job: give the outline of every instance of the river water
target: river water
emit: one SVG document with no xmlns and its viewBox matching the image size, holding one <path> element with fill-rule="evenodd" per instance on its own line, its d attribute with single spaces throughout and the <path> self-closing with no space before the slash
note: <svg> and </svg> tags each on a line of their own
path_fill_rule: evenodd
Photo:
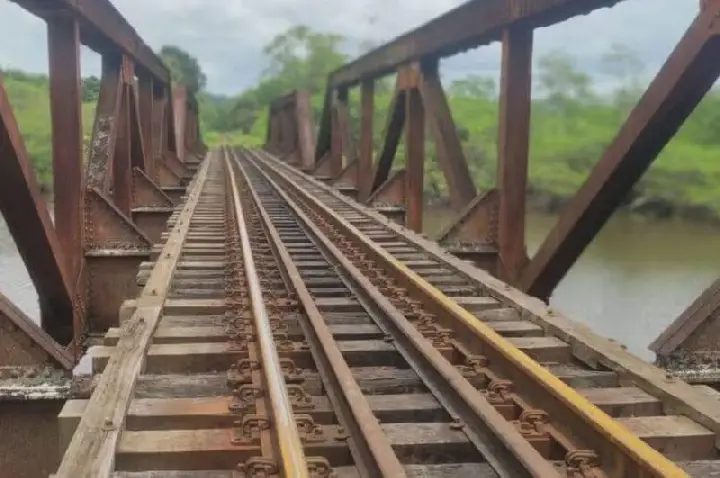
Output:
<svg viewBox="0 0 720 478">
<path fill-rule="evenodd" d="M 720 248 L 717 240 L 720 232 L 717 228 L 678 221 L 656 221 L 616 214 L 610 221 L 561 283 L 551 298 L 550 304 L 569 317 L 587 324 L 597 333 L 626 345 L 630 351 L 648 360 L 655 358 L 646 346 L 670 323 L 709 285 L 720 275 Z M 555 216 L 532 214 L 528 217 L 526 239 L 530 257 L 536 251 L 554 224 Z M 430 235 L 441 227 L 453 215 L 446 210 L 436 209 L 426 213 L 426 232 Z"/>
<path fill-rule="evenodd" d="M 649 360 L 654 359 L 647 346 L 695 297 L 720 274 L 720 257 L 717 238 L 720 233 L 717 228 L 675 221 L 652 222 L 632 217 L 617 215 L 608 224 L 562 282 L 551 299 L 551 304 L 571 318 L 588 324 L 599 334 L 613 338 L 627 346 L 633 352 Z M 36 293 L 3 220 L 0 225 L 0 291 L 12 300 L 31 317 L 37 318 L 39 314 Z M 528 219 L 527 236 L 528 252 L 532 255 L 553 225 L 555 217 L 531 214 Z M 446 210 L 436 208 L 427 210 L 425 224 L 427 233 L 431 236 L 453 215 Z"/>
</svg>

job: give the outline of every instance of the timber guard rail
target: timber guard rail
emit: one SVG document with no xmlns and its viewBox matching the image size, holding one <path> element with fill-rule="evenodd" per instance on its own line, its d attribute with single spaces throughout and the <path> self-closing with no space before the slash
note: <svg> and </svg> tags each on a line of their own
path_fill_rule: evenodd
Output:
<svg viewBox="0 0 720 478">
<path fill-rule="evenodd" d="M 42 317 L 40 328 L 5 297 L 0 296 L 0 322 L 9 324 L 9 330 L 27 337 L 37 352 L 10 354 L 1 365 L 30 365 L 50 362 L 70 370 L 80 356 L 85 336 L 119 325 L 117 312 L 123 300 L 136 296 L 135 274 L 140 262 L 150 259 L 152 243 L 158 242 L 175 203 L 184 195 L 185 186 L 206 151 L 199 134 L 197 100 L 183 88 L 172 89 L 169 71 L 109 1 L 77 2 L 69 0 L 36 1 L 13 0 L 22 7 L 47 23 L 52 134 L 52 165 L 54 173 L 54 225 L 38 187 L 38 183 L 0 76 L 0 208 L 38 293 Z M 83 144 L 80 48 L 84 44 L 102 56 L 102 79 L 90 144 L 85 156 Z"/>
<path fill-rule="evenodd" d="M 565 205 L 556 224 L 532 258 L 527 255 L 524 237 L 530 128 L 533 29 L 548 26 L 616 4 L 620 0 L 472 0 L 345 65 L 329 75 L 316 140 L 312 138 L 313 124 L 308 92 L 294 92 L 275 101 L 270 108 L 266 149 L 418 232 L 422 232 L 425 147 L 425 126 L 428 122 L 438 161 L 448 185 L 450 204 L 457 217 L 436 238 L 447 249 L 534 296 L 547 300 L 552 292 L 705 95 L 719 76 L 720 0 L 701 0 L 699 12 L 574 197 Z M 477 192 L 439 75 L 439 62 L 442 58 L 497 41 L 503 43 L 498 124 L 498 162 L 495 188 Z M 650 347 L 663 358 L 684 347 L 692 352 L 714 347 L 715 341 L 698 340 L 707 331 L 718 329 L 720 299 L 716 282 Z M 395 89 L 387 114 L 382 143 L 377 152 L 373 147 L 374 82 L 389 75 L 395 75 Z M 360 89 L 360 133 L 357 148 L 350 134 L 349 91 L 356 86 Z M 405 137 L 405 167 L 393 169 L 396 151 L 404 133 Z"/>
</svg>

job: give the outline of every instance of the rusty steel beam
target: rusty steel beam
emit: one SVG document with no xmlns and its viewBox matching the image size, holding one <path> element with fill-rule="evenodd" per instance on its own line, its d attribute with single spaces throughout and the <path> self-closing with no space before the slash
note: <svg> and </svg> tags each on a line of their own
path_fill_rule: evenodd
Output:
<svg viewBox="0 0 720 478">
<path fill-rule="evenodd" d="M 154 146 L 153 123 L 155 104 L 153 82 L 151 77 L 141 75 L 138 80 L 138 113 L 141 131 L 142 131 L 142 140 L 144 151 L 145 160 L 144 171 L 151 175 L 154 170 Z"/>
<path fill-rule="evenodd" d="M 405 34 L 345 65 L 330 74 L 328 84 L 328 89 L 351 86 L 363 80 L 380 77 L 393 71 L 403 64 L 430 57 L 438 58 L 458 53 L 468 49 L 501 40 L 503 30 L 510 26 L 521 24 L 529 28 L 551 25 L 581 14 L 586 14 L 599 8 L 614 6 L 620 0 L 472 0 L 427 23 L 420 27 Z"/>
<path fill-rule="evenodd" d="M 717 279 L 654 340 L 648 347 L 660 357 L 667 357 L 680 349 L 685 352 L 692 351 L 693 341 L 702 341 L 701 337 L 710 339 L 706 342 L 715 343 L 718 338 L 716 333 L 702 334 L 702 328 L 712 327 L 720 317 L 720 279 Z"/>
<path fill-rule="evenodd" d="M 82 114 L 82 98 L 80 56 L 79 25 L 73 16 L 66 13 L 47 17 L 52 140 L 55 229 L 64 258 L 66 270 L 69 278 L 74 281 L 78 276 L 82 262 L 81 234 L 82 224 L 80 205 L 82 201 L 83 149 Z"/>
<path fill-rule="evenodd" d="M 154 79 L 166 84 L 170 84 L 170 76 L 169 72 L 160 59 L 144 42 L 134 29 L 109 0 L 80 1 L 76 0 L 11 0 L 26 10 L 42 18 L 49 18 L 63 12 L 73 14 L 80 23 L 80 35 L 82 43 L 99 54 L 124 54 L 131 58 L 143 71 L 151 75 Z"/>
<path fill-rule="evenodd" d="M 300 159 L 300 167 L 304 170 L 310 170 L 314 166 L 315 158 L 315 139 L 313 133 L 313 117 L 310 92 L 305 90 L 296 92 L 295 107 L 295 112 L 296 122 L 298 130 L 297 134 L 298 140 L 298 151 Z"/>
<path fill-rule="evenodd" d="M 351 161 L 354 157 L 350 140 L 348 104 L 348 90 L 343 88 L 338 91 L 336 101 L 332 108 L 332 128 L 331 132 L 332 138 L 331 142 L 330 175 L 334 178 L 340 174 L 345 166 L 346 162 Z"/>
<path fill-rule="evenodd" d="M 334 178 L 342 171 L 343 165 L 343 143 L 341 129 L 341 125 L 339 108 L 335 105 L 332 109 L 332 119 L 331 146 L 328 167 L 329 176 Z"/>
<path fill-rule="evenodd" d="M 102 57 L 102 72 L 99 96 L 97 103 L 92 135 L 85 175 L 85 185 L 87 189 L 94 188 L 104 193 L 108 193 L 111 187 L 111 172 L 112 160 L 114 152 L 118 125 L 116 119 L 119 113 L 119 107 L 122 96 L 121 66 L 122 62 L 120 58 L 107 55 Z"/>
<path fill-rule="evenodd" d="M 411 88 L 406 93 L 406 116 L 407 120 L 406 133 L 406 226 L 418 233 L 422 232 L 423 224 L 423 194 L 424 182 L 425 144 L 424 136 L 425 126 L 425 115 L 421 95 L 417 88 Z"/>
<path fill-rule="evenodd" d="M 720 1 L 713 1 L 697 16 L 597 164 L 586 181 L 565 209 L 555 226 L 523 273 L 521 282 L 524 290 L 538 297 L 547 298 L 601 228 L 712 86 L 720 73 L 720 41 L 717 20 L 720 15 Z"/>
<path fill-rule="evenodd" d="M 174 124 L 175 141 L 176 153 L 178 158 L 181 162 L 185 162 L 186 144 L 187 134 L 186 136 L 188 94 L 186 88 L 182 87 L 177 87 L 172 90 L 172 100 Z"/>
<path fill-rule="evenodd" d="M 499 125 L 497 182 L 499 194 L 497 229 L 497 245 L 501 266 L 499 271 L 505 280 L 515 284 L 527 263 L 527 256 L 525 242 L 525 215 L 530 127 L 532 68 L 533 30 L 523 27 L 515 27 L 506 29 L 503 35 L 503 44 Z"/>
<path fill-rule="evenodd" d="M 476 197 L 477 193 L 468 165 L 450 108 L 440 80 L 437 61 L 431 61 L 423 64 L 422 78 L 420 84 L 420 91 L 428 118 L 431 124 L 437 152 L 437 158 L 445 177 L 448 187 L 451 204 L 454 210 L 461 211 Z"/>
<path fill-rule="evenodd" d="M 371 79 L 370 81 L 363 82 L 361 89 L 361 128 L 359 146 L 358 170 L 357 174 L 359 195 L 360 200 L 364 201 L 369 197 L 372 179 L 373 161 L 373 124 L 374 102 L 374 83 Z"/>
<path fill-rule="evenodd" d="M 115 146 L 112 159 L 112 187 L 113 193 L 112 197 L 116 207 L 124 214 L 129 217 L 131 204 L 132 188 L 133 147 L 132 143 L 131 102 L 135 100 L 131 96 L 130 82 L 132 77 L 132 68 L 127 58 L 123 58 L 121 70 L 121 94 L 119 100 L 117 114 L 114 119 L 117 123 Z"/>
<path fill-rule="evenodd" d="M 73 338 L 73 289 L 72 282 L 64 266 L 65 262 L 62 250 L 45 203 L 41 198 L 36 176 L 15 119 L 0 74 L 0 210 L 33 282 L 40 298 L 42 315 L 42 327 L 57 341 L 62 344 L 68 344 Z"/>
<path fill-rule="evenodd" d="M 319 123 L 315 154 L 315 160 L 318 164 L 331 149 L 332 110 L 333 96 L 333 89 L 328 87 L 325 92 L 323 106 Z"/>
<path fill-rule="evenodd" d="M 406 119 L 405 100 L 406 92 L 396 88 L 395 94 L 391 100 L 387 117 L 383 143 L 380 153 L 374 167 L 371 182 L 370 196 L 388 179 L 395 157 L 398 145 L 401 138 Z"/>
</svg>

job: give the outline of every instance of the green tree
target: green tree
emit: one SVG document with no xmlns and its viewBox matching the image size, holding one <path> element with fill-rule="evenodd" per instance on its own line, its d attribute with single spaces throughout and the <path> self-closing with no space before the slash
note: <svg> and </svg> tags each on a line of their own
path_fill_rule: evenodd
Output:
<svg viewBox="0 0 720 478">
<path fill-rule="evenodd" d="M 497 88 L 495 80 L 493 78 L 477 75 L 470 75 L 465 78 L 453 81 L 450 86 L 448 92 L 450 96 L 475 98 L 478 99 L 489 99 L 497 97 Z"/>
<path fill-rule="evenodd" d="M 306 89 L 313 93 L 318 93 L 323 91 L 328 74 L 346 62 L 347 58 L 340 50 L 340 46 L 344 41 L 343 36 L 332 34 L 325 34 L 314 32 L 305 26 L 294 26 L 284 33 L 277 36 L 263 49 L 268 58 L 269 64 L 256 91 L 258 103 L 265 103 L 284 94 L 296 89 Z"/>
<path fill-rule="evenodd" d="M 579 102 L 586 102 L 592 100 L 591 83 L 591 78 L 585 73 L 577 69 L 575 58 L 563 51 L 555 50 L 539 58 L 538 63 L 538 79 L 541 90 L 546 97 L 547 105 L 556 110 L 565 114 L 573 114 Z"/>
<path fill-rule="evenodd" d="M 207 80 L 206 76 L 202 70 L 197 59 L 181 48 L 173 45 L 166 45 L 161 48 L 159 55 L 171 73 L 172 78 L 175 84 L 185 86 L 191 93 L 197 93 L 205 88 Z"/>
<path fill-rule="evenodd" d="M 100 80 L 95 76 L 90 76 L 82 80 L 82 102 L 93 102 L 98 100 L 100 91 Z"/>
<path fill-rule="evenodd" d="M 609 50 L 602 58 L 602 66 L 604 71 L 613 77 L 617 81 L 619 85 L 614 94 L 614 101 L 621 110 L 621 113 L 626 113 L 637 101 L 643 90 L 641 76 L 644 71 L 645 66 L 636 51 L 624 44 L 614 43 Z"/>
</svg>

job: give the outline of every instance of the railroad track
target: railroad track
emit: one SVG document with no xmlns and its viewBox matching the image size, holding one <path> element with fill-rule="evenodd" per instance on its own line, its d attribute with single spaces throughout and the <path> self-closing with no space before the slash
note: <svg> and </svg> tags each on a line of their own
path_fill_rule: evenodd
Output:
<svg viewBox="0 0 720 478">
<path fill-rule="evenodd" d="M 367 266 L 358 268 L 391 298 L 400 289 L 401 300 L 394 302 L 433 345 L 448 350 L 444 354 L 466 377 L 481 378 L 481 390 L 498 411 L 512 421 L 546 459 L 580 476 L 602 473 L 608 476 L 683 475 L 681 468 L 695 476 L 707 476 L 718 471 L 716 442 L 718 397 L 705 388 L 694 388 L 676 381 L 617 347 L 606 357 L 598 358 L 603 348 L 581 347 L 571 325 L 561 329 L 552 324 L 533 319 L 519 307 L 508 308 L 498 293 L 468 273 L 468 266 L 446 256 L 426 241 L 400 228 L 328 187 L 262 152 L 243 150 L 240 156 L 262 169 L 267 179 L 271 179 L 319 224 L 323 224 L 353 263 Z M 661 452 L 667 459 L 663 460 L 648 447 L 642 447 L 641 440 Z"/>
<path fill-rule="evenodd" d="M 212 478 L 281 476 L 542 477 L 603 477 L 685 476 L 673 461 L 694 472 L 714 456 L 714 434 L 683 416 L 662 415 L 662 402 L 636 387 L 622 386 L 618 372 L 591 369 L 574 359 L 568 345 L 504 307 L 485 289 L 378 218 L 260 152 L 244 150 L 238 154 L 226 149 L 210 153 L 190 187 L 187 201 L 171 218 L 164 243 L 154 249 L 154 262 L 142 265 L 137 280 L 143 291 L 119 311 L 122 327 L 108 331 L 104 346 L 93 350 L 93 369 L 101 374 L 90 399 L 69 401 L 60 418 L 67 449 L 56 476 L 65 478 L 111 476 L 118 478 Z M 662 417 L 675 425 L 660 438 L 648 436 Z M 670 460 L 650 448 L 638 436 L 664 451 Z M 590 402 L 612 414 L 611 419 Z"/>
</svg>

